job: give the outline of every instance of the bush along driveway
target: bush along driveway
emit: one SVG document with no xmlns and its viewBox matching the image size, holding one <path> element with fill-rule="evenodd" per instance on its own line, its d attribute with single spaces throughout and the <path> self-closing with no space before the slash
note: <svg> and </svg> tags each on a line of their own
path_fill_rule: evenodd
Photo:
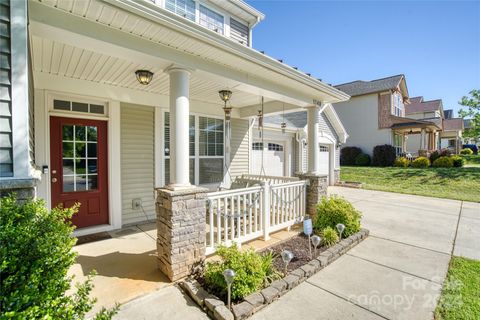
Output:
<svg viewBox="0 0 480 320">
<path fill-rule="evenodd" d="M 430 168 L 424 169 L 389 167 L 357 167 L 341 166 L 341 180 L 359 182 L 363 183 L 363 188 L 373 190 L 428 196 L 433 197 L 469 201 L 480 202 L 480 167 L 446 168 Z"/>
</svg>

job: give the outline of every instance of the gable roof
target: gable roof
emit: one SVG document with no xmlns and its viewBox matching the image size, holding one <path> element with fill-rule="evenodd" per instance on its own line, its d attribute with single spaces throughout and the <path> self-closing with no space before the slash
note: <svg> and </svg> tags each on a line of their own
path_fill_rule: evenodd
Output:
<svg viewBox="0 0 480 320">
<path fill-rule="evenodd" d="M 446 131 L 454 131 L 463 130 L 464 128 L 464 123 L 463 118 L 453 118 L 449 119 L 445 119 L 443 123 L 443 130 Z"/>
<path fill-rule="evenodd" d="M 442 108 L 442 100 L 440 99 L 428 101 L 424 101 L 422 97 L 413 97 L 415 98 L 410 98 L 410 104 L 406 105 L 405 108 L 405 112 L 407 115 L 410 114 L 418 113 L 429 112 L 440 110 L 441 112 Z"/>
<path fill-rule="evenodd" d="M 347 83 L 335 85 L 335 89 L 336 88 L 346 93 L 351 96 L 356 96 L 380 92 L 397 89 L 398 87 L 405 78 L 404 74 L 400 74 L 394 76 L 368 81 L 359 80 Z M 408 96 L 408 92 L 405 85 L 405 90 L 404 95 Z"/>
<path fill-rule="evenodd" d="M 264 122 L 267 126 L 272 125 L 280 127 L 281 123 L 285 121 L 288 128 L 303 129 L 307 126 L 307 111 L 297 111 L 299 112 L 286 113 L 284 117 L 282 114 L 280 114 L 265 116 Z M 348 134 L 345 129 L 333 107 L 331 104 L 327 104 L 323 112 L 334 129 L 341 143 L 345 143 L 347 138 L 348 138 Z"/>
</svg>

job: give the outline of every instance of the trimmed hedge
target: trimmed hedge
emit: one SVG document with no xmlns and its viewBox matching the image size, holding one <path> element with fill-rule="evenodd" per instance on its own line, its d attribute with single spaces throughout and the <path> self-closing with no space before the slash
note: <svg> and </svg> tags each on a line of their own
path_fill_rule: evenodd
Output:
<svg viewBox="0 0 480 320">
<path fill-rule="evenodd" d="M 343 165 L 355 165 L 356 163 L 356 157 L 361 154 L 362 154 L 362 150 L 360 148 L 356 147 L 345 147 L 341 149 L 340 160 L 340 164 Z"/>
<path fill-rule="evenodd" d="M 465 155 L 472 155 L 474 153 L 472 149 L 468 148 L 464 148 L 466 149 L 462 149 L 460 152 L 460 154 Z"/>
<path fill-rule="evenodd" d="M 430 165 L 430 161 L 428 158 L 424 157 L 417 157 L 411 164 L 411 166 L 415 168 L 428 168 Z"/>
<path fill-rule="evenodd" d="M 329 198 L 323 197 L 321 201 L 317 206 L 317 214 L 313 222 L 313 226 L 316 232 L 319 233 L 323 232 L 325 228 L 330 227 L 335 230 L 338 223 L 341 223 L 345 225 L 345 229 L 343 235 L 347 237 L 359 231 L 360 229 L 360 223 L 362 215 L 361 212 L 354 208 L 352 204 L 343 198 L 335 196 Z"/>
<path fill-rule="evenodd" d="M 466 161 L 465 159 L 459 156 L 452 156 L 451 158 L 453 162 L 453 167 L 463 167 Z"/>
<path fill-rule="evenodd" d="M 359 166 L 366 166 L 370 165 L 371 161 L 371 159 L 369 155 L 364 153 L 360 153 L 355 159 L 355 164 Z"/>
<path fill-rule="evenodd" d="M 396 158 L 396 153 L 395 148 L 391 145 L 386 144 L 384 145 L 379 145 L 374 147 L 373 152 L 372 164 L 375 166 L 379 166 L 383 167 L 388 166 L 393 166 L 394 162 Z"/>
<path fill-rule="evenodd" d="M 434 166 L 432 167 L 437 167 L 437 168 L 441 167 L 445 168 L 449 168 L 453 167 L 453 165 L 454 161 L 453 161 L 452 157 L 442 156 L 434 161 L 432 165 Z"/>
<path fill-rule="evenodd" d="M 441 157 L 448 157 L 452 155 L 452 152 L 448 149 L 443 149 L 441 150 L 436 150 L 431 153 L 430 158 L 430 162 L 433 164 L 435 161 L 436 160 Z"/>
<path fill-rule="evenodd" d="M 404 157 L 400 157 L 395 160 L 394 165 L 396 167 L 408 167 L 409 165 L 409 161 L 408 159 Z"/>
</svg>

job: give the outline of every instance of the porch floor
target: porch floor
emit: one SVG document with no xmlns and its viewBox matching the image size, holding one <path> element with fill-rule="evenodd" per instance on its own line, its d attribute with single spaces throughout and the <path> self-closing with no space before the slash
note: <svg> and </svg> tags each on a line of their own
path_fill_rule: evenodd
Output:
<svg viewBox="0 0 480 320">
<path fill-rule="evenodd" d="M 93 279 L 94 288 L 91 295 L 98 299 L 94 309 L 88 315 L 92 315 L 103 307 L 109 308 L 114 306 L 116 302 L 123 304 L 131 300 L 174 284 L 157 269 L 156 254 L 156 235 L 157 231 L 155 223 L 145 223 L 110 232 L 108 232 L 111 238 L 75 246 L 74 250 L 78 253 L 77 262 L 68 272 L 75 277 L 73 283 L 83 281 L 92 270 L 96 270 L 97 274 Z M 251 248 L 258 250 L 271 246 L 286 240 L 298 234 L 301 230 L 301 225 L 292 226 L 291 231 L 283 230 L 271 234 L 268 242 L 261 239 L 251 241 L 242 245 L 242 249 Z M 213 255 L 206 260 L 213 260 L 217 257 Z"/>
</svg>

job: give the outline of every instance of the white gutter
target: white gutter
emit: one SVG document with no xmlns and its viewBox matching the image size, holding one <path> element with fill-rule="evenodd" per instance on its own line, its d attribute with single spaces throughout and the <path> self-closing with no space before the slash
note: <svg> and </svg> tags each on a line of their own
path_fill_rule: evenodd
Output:
<svg viewBox="0 0 480 320">
<path fill-rule="evenodd" d="M 251 48 L 235 42 L 228 38 L 213 31 L 199 27 L 197 23 L 184 19 L 181 22 L 176 16 L 175 18 L 167 16 L 162 8 L 155 4 L 141 0 L 102 0 L 105 2 L 161 24 L 165 25 L 177 31 L 194 37 L 228 52 L 251 61 L 256 64 L 265 67 L 310 87 L 323 92 L 338 100 L 334 102 L 347 101 L 350 96 L 334 87 L 324 83 L 270 57 Z"/>
</svg>

